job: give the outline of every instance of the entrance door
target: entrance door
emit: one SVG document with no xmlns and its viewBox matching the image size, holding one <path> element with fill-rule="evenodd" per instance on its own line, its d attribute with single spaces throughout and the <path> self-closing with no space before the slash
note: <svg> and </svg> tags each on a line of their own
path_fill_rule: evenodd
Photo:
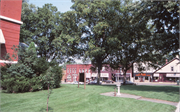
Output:
<svg viewBox="0 0 180 112">
<path fill-rule="evenodd" d="M 140 78 L 140 82 L 144 82 L 143 79 L 142 75 Z"/>
<path fill-rule="evenodd" d="M 166 74 L 159 74 L 159 82 L 165 82 L 166 80 Z"/>
</svg>

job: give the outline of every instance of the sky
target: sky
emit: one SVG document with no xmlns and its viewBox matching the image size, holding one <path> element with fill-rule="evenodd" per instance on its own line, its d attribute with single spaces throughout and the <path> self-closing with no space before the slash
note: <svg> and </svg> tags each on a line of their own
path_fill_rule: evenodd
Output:
<svg viewBox="0 0 180 112">
<path fill-rule="evenodd" d="M 38 7 L 42 7 L 44 4 L 49 3 L 53 4 L 53 6 L 56 6 L 58 10 L 59 11 L 63 13 L 67 11 L 68 11 L 72 10 L 69 8 L 74 4 L 70 1 L 72 0 L 29 0 L 28 4 L 29 2 L 31 5 L 31 3 Z"/>
<path fill-rule="evenodd" d="M 67 12 L 65 11 L 70 11 L 71 10 L 70 7 L 74 4 L 70 1 L 72 0 L 29 0 L 28 4 L 29 3 L 31 3 L 38 7 L 42 7 L 44 4 L 49 3 L 53 4 L 53 6 L 56 6 L 59 12 L 60 11 L 62 13 Z M 137 0 L 132 0 L 135 1 L 139 1 Z"/>
</svg>

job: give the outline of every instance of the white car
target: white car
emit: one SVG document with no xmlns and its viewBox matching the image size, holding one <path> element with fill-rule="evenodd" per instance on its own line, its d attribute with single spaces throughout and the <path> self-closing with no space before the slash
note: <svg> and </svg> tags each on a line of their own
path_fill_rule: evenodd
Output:
<svg viewBox="0 0 180 112">
<path fill-rule="evenodd" d="M 78 84 L 78 81 L 75 81 L 70 84 Z M 79 82 L 79 84 L 84 84 L 84 82 Z"/>
</svg>

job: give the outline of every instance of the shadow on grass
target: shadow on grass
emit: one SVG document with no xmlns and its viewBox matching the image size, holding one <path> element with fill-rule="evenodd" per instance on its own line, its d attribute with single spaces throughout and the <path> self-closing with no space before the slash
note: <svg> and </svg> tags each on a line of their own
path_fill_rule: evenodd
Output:
<svg viewBox="0 0 180 112">
<path fill-rule="evenodd" d="M 179 94 L 179 88 L 178 87 L 168 86 L 152 86 L 142 85 L 140 86 L 121 86 L 123 90 L 139 91 L 145 91 L 160 92 L 164 92 L 168 93 Z"/>
<path fill-rule="evenodd" d="M 39 112 L 46 112 L 47 110 L 47 108 L 41 108 Z M 53 112 L 53 108 L 52 108 L 48 106 L 48 112 Z"/>
<path fill-rule="evenodd" d="M 165 92 L 167 94 L 171 95 L 175 94 L 179 94 L 179 87 L 169 86 L 156 86 L 142 85 L 134 86 L 136 85 L 122 85 L 121 88 L 121 90 L 125 90 L 138 91 L 142 91 L 157 92 Z M 112 88 L 112 90 L 117 86 L 114 85 L 101 85 L 104 86 Z"/>
</svg>

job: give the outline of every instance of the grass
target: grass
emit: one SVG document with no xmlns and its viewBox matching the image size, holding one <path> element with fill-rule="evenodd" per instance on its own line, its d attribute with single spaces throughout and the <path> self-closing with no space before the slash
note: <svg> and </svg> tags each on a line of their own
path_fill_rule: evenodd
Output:
<svg viewBox="0 0 180 112">
<path fill-rule="evenodd" d="M 80 88 L 77 88 L 77 85 L 70 85 L 62 84 L 62 88 L 54 89 L 53 92 L 50 97 L 49 102 L 49 111 L 58 112 L 106 112 L 110 111 L 117 112 L 172 112 L 177 108 L 174 106 L 164 104 L 156 103 L 145 101 L 138 100 L 127 98 L 109 97 L 100 95 L 100 93 L 110 92 L 114 90 L 115 86 L 105 86 L 91 85 L 87 85 L 85 91 L 83 85 L 80 85 Z M 45 112 L 47 107 L 46 100 L 47 102 L 47 95 L 43 94 L 48 92 L 47 91 L 39 91 L 37 92 L 20 93 L 16 94 L 1 93 L 1 100 L 0 104 L 1 106 L 0 111 L 3 112 L 10 112 L 8 111 L 15 112 Z M 151 98 L 154 98 L 178 102 L 179 100 L 179 88 L 174 86 L 121 86 L 121 91 L 122 93 L 126 93 L 138 95 Z"/>
</svg>

